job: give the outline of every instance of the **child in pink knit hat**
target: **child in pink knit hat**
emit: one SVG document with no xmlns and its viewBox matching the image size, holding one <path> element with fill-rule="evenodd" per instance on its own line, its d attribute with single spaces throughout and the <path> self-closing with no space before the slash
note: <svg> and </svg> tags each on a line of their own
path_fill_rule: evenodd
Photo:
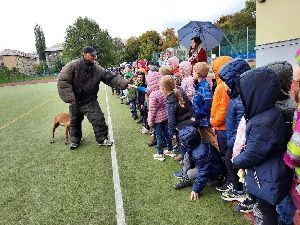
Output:
<svg viewBox="0 0 300 225">
<path fill-rule="evenodd" d="M 176 76 L 179 76 L 179 72 L 178 68 L 179 64 L 179 59 L 175 56 L 172 57 L 167 60 L 167 61 L 166 65 L 172 67 L 172 74 Z"/>
<path fill-rule="evenodd" d="M 179 64 L 179 72 L 182 80 L 181 82 L 181 86 L 182 88 L 185 92 L 191 101 L 192 101 L 194 94 L 194 89 L 193 84 L 194 86 L 194 80 L 192 76 L 192 66 L 191 62 L 187 61 L 184 61 Z"/>
</svg>

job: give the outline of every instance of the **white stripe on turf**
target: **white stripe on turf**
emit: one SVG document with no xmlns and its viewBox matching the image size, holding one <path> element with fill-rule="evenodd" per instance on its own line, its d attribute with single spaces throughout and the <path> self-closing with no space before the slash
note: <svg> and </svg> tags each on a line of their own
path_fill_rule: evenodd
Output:
<svg viewBox="0 0 300 225">
<path fill-rule="evenodd" d="M 121 188 L 119 174 L 118 169 L 118 165 L 115 147 L 115 140 L 114 140 L 112 127 L 110 111 L 108 102 L 107 89 L 107 85 L 105 85 L 106 100 L 107 114 L 107 119 L 109 131 L 110 140 L 114 142 L 112 146 L 111 147 L 111 155 L 112 163 L 113 177 L 115 196 L 116 213 L 117 221 L 117 225 L 126 225 L 125 219 L 125 215 L 123 205 L 122 193 Z"/>
</svg>

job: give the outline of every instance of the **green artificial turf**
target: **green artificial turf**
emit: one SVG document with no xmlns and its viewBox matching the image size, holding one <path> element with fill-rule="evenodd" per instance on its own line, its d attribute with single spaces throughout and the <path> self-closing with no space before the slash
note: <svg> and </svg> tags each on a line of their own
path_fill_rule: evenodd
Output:
<svg viewBox="0 0 300 225">
<path fill-rule="evenodd" d="M 48 144 L 51 136 L 51 121 L 58 112 L 68 111 L 68 106 L 59 99 L 56 88 L 56 83 L 20 86 L 0 88 L 0 127 L 30 111 L 31 112 L 0 130 L 0 224 L 10 225 L 21 224 L 31 225 L 58 224 L 117 224 L 111 163 L 110 147 L 97 147 L 91 126 L 85 118 L 83 125 L 83 135 L 85 140 L 77 151 L 71 151 L 64 143 L 64 131 L 63 127 L 57 127 L 55 144 Z M 213 188 L 205 188 L 202 194 L 197 202 L 189 202 L 190 187 L 179 191 L 174 190 L 173 185 L 178 181 L 172 175 L 173 171 L 180 169 L 179 164 L 171 158 L 167 158 L 164 162 L 153 160 L 152 156 L 155 151 L 155 147 L 149 148 L 146 143 L 150 141 L 150 135 L 144 135 L 139 132 L 141 125 L 136 123 L 130 116 L 130 111 L 127 105 L 121 105 L 116 96 L 112 96 L 110 88 L 107 88 L 117 155 L 126 221 L 127 225 L 154 224 L 175 225 L 198 224 L 212 224 L 216 225 L 237 224 L 249 224 L 240 214 L 236 213 L 228 203 L 224 202 Z M 102 84 L 99 99 L 101 107 L 107 118 L 104 86 Z"/>
</svg>

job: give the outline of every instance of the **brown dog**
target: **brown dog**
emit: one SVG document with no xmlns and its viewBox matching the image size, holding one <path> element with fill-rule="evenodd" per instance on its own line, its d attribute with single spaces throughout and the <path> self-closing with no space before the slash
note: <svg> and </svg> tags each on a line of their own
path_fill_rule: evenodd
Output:
<svg viewBox="0 0 300 225">
<path fill-rule="evenodd" d="M 70 114 L 67 112 L 63 112 L 54 117 L 52 124 L 52 141 L 51 139 L 50 143 L 54 143 L 54 136 L 55 130 L 59 125 L 64 126 L 65 126 L 65 143 L 67 146 L 68 142 L 68 138 L 70 130 Z"/>
</svg>

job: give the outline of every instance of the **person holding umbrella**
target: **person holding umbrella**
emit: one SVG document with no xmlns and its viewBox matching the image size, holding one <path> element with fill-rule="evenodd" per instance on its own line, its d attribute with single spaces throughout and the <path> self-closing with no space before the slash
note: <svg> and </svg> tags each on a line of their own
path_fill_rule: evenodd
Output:
<svg viewBox="0 0 300 225">
<path fill-rule="evenodd" d="M 201 44 L 202 42 L 200 38 L 201 37 L 193 37 L 191 40 L 191 45 L 189 51 L 189 57 L 188 61 L 191 62 L 192 66 L 193 66 L 198 62 L 207 62 L 207 58 L 205 49 L 203 48 Z"/>
</svg>

